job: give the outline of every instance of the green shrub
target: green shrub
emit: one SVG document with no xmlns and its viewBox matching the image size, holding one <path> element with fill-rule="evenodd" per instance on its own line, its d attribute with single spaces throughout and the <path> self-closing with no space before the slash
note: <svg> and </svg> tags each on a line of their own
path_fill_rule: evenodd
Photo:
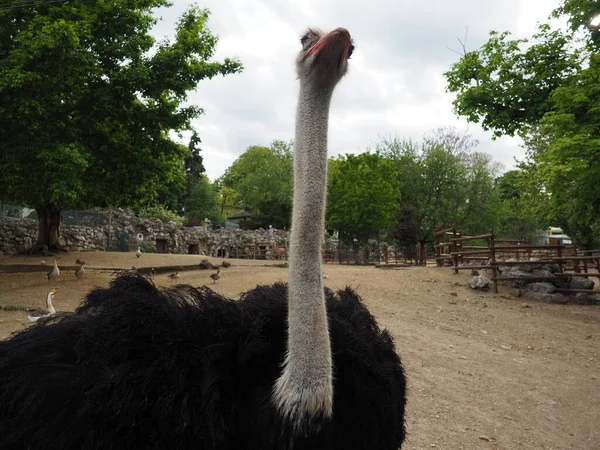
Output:
<svg viewBox="0 0 600 450">
<path fill-rule="evenodd" d="M 144 253 L 156 253 L 156 246 L 148 242 L 142 242 L 139 246 L 143 254 Z"/>
<path fill-rule="evenodd" d="M 174 212 L 168 209 L 163 205 L 157 205 L 153 206 L 146 207 L 138 211 L 137 215 L 141 218 L 153 219 L 157 219 L 163 221 L 161 222 L 167 223 L 172 221 L 176 223 L 178 227 L 182 227 L 183 223 L 183 218 L 179 216 Z"/>
</svg>

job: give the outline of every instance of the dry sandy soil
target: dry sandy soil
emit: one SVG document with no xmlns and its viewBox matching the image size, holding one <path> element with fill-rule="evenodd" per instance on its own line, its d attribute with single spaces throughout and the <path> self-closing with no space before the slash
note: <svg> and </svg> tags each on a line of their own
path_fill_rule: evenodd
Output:
<svg viewBox="0 0 600 450">
<path fill-rule="evenodd" d="M 408 376 L 409 384 L 407 415 L 408 439 L 403 449 L 600 449 L 600 306 L 553 305 L 522 298 L 512 298 L 508 294 L 474 291 L 467 287 L 468 273 L 456 275 L 449 270 L 431 267 L 385 270 L 369 267 L 325 265 L 326 286 L 336 289 L 349 284 L 358 291 L 382 325 L 393 333 Z M 50 286 L 58 288 L 55 303 L 58 310 L 72 310 L 92 287 L 107 285 L 112 274 L 89 269 L 84 280 L 75 281 L 71 271 L 64 271 L 61 281 L 50 283 L 44 279 L 44 272 L 14 274 L 0 273 L 0 305 L 42 306 Z M 232 266 L 224 270 L 222 278 L 214 288 L 221 293 L 234 296 L 259 284 L 287 279 L 286 269 L 265 265 L 273 262 L 231 260 Z M 144 255 L 139 260 L 131 253 L 74 253 L 62 256 L 61 263 L 72 265 L 76 258 L 85 258 L 91 267 L 138 267 L 198 263 L 201 257 L 188 255 Z M 28 325 L 25 311 L 0 311 L 0 339 Z M 208 271 L 182 272 L 180 283 L 210 284 Z M 6 258 L 0 258 L 0 264 L 21 263 L 40 264 L 40 258 Z M 166 275 L 157 275 L 155 282 L 163 287 L 171 284 Z M 221 261 L 209 258 L 214 264 Z"/>
</svg>

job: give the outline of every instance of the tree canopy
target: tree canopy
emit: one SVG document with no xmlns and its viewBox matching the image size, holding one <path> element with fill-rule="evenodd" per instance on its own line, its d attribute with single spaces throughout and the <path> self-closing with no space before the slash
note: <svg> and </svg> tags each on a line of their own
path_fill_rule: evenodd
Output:
<svg viewBox="0 0 600 450">
<path fill-rule="evenodd" d="M 61 208 L 132 206 L 146 204 L 156 199 L 165 187 L 185 184 L 185 161 L 194 157 L 189 148 L 173 140 L 172 134 L 191 129 L 191 120 L 203 113 L 199 106 L 186 104 L 187 95 L 201 80 L 241 72 L 242 66 L 238 60 L 226 58 L 223 62 L 212 61 L 218 38 L 208 29 L 209 10 L 190 7 L 177 22 L 174 39 L 156 42 L 149 32 L 156 21 L 152 14 L 154 8 L 171 6 L 167 0 L 109 0 L 98 2 L 72 0 L 66 3 L 40 3 L 18 8 L 0 9 L 0 133 L 3 137 L 0 154 L 0 189 L 8 198 L 36 207 L 40 221 L 40 236 L 38 244 L 58 245 L 58 229 Z"/>
<path fill-rule="evenodd" d="M 393 225 L 398 208 L 399 185 L 394 172 L 394 164 L 376 152 L 356 155 L 348 154 L 329 160 L 327 222 L 328 227 L 338 230 L 341 239 L 351 243 L 355 239 L 360 242 L 365 242 L 371 238 L 378 238 L 381 232 L 385 232 Z"/>
<path fill-rule="evenodd" d="M 517 169 L 511 170 L 496 179 L 494 183 L 498 218 L 495 230 L 498 237 L 507 237 L 523 239 L 533 239 L 539 230 L 546 228 L 549 224 L 541 219 L 540 211 L 548 201 L 547 195 L 541 190 L 539 184 L 527 166 L 522 165 Z"/>
<path fill-rule="evenodd" d="M 489 155 L 474 151 L 478 143 L 467 133 L 460 133 L 452 128 L 440 128 L 426 135 L 421 143 L 397 138 L 387 138 L 378 143 L 377 147 L 383 155 L 395 163 L 395 172 L 399 185 L 399 201 L 402 208 L 411 211 L 418 226 L 419 234 L 416 240 L 422 244 L 432 241 L 434 229 L 438 227 L 447 227 L 455 224 L 462 232 L 475 234 L 488 231 L 495 226 L 496 220 L 494 205 L 494 180 L 498 168 Z"/>
<path fill-rule="evenodd" d="M 242 153 L 226 171 L 219 181 L 220 185 L 230 189 L 236 193 L 237 206 L 251 212 L 253 216 L 252 226 L 268 227 L 270 225 L 277 228 L 289 227 L 291 219 L 291 214 L 293 191 L 293 162 L 292 143 L 276 140 L 269 147 L 252 146 Z"/>
<path fill-rule="evenodd" d="M 214 223 L 218 223 L 222 222 L 219 206 L 218 190 L 216 185 L 210 182 L 206 175 L 201 175 L 191 186 L 189 191 L 184 200 L 186 218 L 187 217 L 201 220 L 208 219 Z"/>
<path fill-rule="evenodd" d="M 549 23 L 541 24 L 532 39 L 511 40 L 508 33 L 491 32 L 489 41 L 477 50 L 468 52 L 445 73 L 448 91 L 456 94 L 455 113 L 492 131 L 497 136 L 517 134 L 523 138 L 527 152 L 527 160 L 523 162 L 540 189 L 547 194 L 544 210 L 539 210 L 539 220 L 561 226 L 582 247 L 594 247 L 600 245 L 600 190 L 597 186 L 600 174 L 600 42 L 597 29 L 587 26 L 592 18 L 600 12 L 595 0 L 563 0 L 552 16 L 567 18 L 571 30 L 554 29 Z"/>
</svg>

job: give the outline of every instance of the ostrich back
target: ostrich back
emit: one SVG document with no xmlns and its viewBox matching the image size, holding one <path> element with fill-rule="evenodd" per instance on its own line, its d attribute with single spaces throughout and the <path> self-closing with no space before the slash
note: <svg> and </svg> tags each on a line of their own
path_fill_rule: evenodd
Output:
<svg viewBox="0 0 600 450">
<path fill-rule="evenodd" d="M 181 286 L 161 292 L 142 276 L 127 274 L 114 279 L 109 288 L 93 290 L 75 312 L 58 314 L 14 335 L 11 339 L 0 342 L 0 447 L 4 449 L 197 449 L 201 450 L 288 449 L 366 449 L 397 450 L 404 439 L 405 376 L 390 335 L 379 329 L 374 319 L 352 290 L 326 291 L 334 365 L 334 410 L 332 420 L 314 419 L 308 427 L 296 432 L 276 415 L 269 398 L 285 354 L 287 303 L 287 285 L 259 286 L 243 295 L 241 301 L 229 300 L 204 287 Z"/>
</svg>

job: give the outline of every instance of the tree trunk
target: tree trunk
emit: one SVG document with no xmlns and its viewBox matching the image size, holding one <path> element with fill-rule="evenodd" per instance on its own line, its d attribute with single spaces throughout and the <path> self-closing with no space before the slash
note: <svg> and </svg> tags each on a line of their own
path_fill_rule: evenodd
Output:
<svg viewBox="0 0 600 450">
<path fill-rule="evenodd" d="M 426 266 L 426 242 L 422 241 L 420 243 L 419 260 L 419 264 L 417 265 L 421 265 Z"/>
<path fill-rule="evenodd" d="M 42 249 L 45 245 L 50 250 L 57 250 L 61 248 L 60 243 L 60 227 L 62 223 L 62 218 L 61 211 L 55 204 L 47 204 L 47 205 L 35 207 L 38 217 L 39 228 L 38 239 L 35 248 L 38 249 Z"/>
</svg>

